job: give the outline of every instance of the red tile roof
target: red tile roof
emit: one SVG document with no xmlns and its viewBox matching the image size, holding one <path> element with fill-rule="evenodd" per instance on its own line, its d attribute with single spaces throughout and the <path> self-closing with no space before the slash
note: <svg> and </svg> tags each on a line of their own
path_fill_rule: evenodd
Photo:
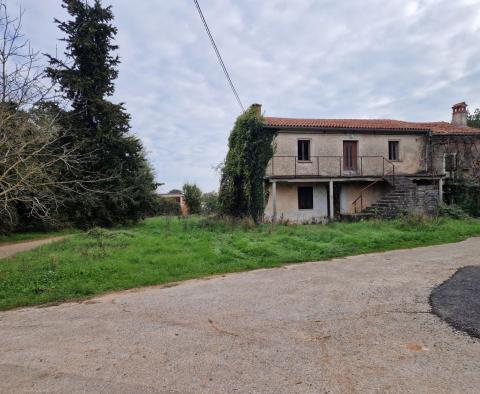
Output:
<svg viewBox="0 0 480 394">
<path fill-rule="evenodd" d="M 459 127 L 446 122 L 411 122 L 383 119 L 315 119 L 293 118 L 265 117 L 264 121 L 267 127 L 289 128 L 338 129 L 361 130 L 386 130 L 412 132 L 427 132 L 431 131 L 434 134 L 480 134 L 480 129 L 468 127 Z"/>
</svg>

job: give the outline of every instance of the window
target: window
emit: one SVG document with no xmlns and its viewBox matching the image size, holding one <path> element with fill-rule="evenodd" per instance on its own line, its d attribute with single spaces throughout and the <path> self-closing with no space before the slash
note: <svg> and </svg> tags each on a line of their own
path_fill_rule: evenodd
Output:
<svg viewBox="0 0 480 394">
<path fill-rule="evenodd" d="M 358 141 L 343 141 L 343 170 L 351 172 L 357 172 L 358 152 Z"/>
<path fill-rule="evenodd" d="M 388 147 L 389 155 L 388 153 L 389 160 L 394 161 L 399 161 L 399 141 L 389 141 L 388 143 Z"/>
<path fill-rule="evenodd" d="M 313 209 L 313 187 L 298 187 L 298 207 L 300 210 L 304 210 Z"/>
<path fill-rule="evenodd" d="M 444 172 L 452 172 L 456 171 L 457 167 L 457 165 L 456 154 L 454 153 L 444 154 Z"/>
<path fill-rule="evenodd" d="M 298 140 L 298 160 L 301 161 L 309 161 L 310 159 L 310 140 Z"/>
</svg>

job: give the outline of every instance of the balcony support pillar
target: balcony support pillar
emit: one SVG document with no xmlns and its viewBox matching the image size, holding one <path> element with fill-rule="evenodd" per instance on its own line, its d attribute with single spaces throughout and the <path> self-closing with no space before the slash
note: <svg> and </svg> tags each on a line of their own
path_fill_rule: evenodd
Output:
<svg viewBox="0 0 480 394">
<path fill-rule="evenodd" d="M 440 178 L 438 181 L 438 185 L 439 201 L 440 205 L 443 201 L 443 186 L 444 182 L 443 178 Z"/>
<path fill-rule="evenodd" d="M 329 218 L 333 220 L 334 218 L 334 207 L 333 202 L 334 204 L 333 191 L 333 180 L 330 180 L 329 183 Z"/>
<path fill-rule="evenodd" d="M 273 212 L 272 217 L 272 221 L 274 224 L 277 220 L 277 215 L 276 196 L 276 181 L 273 181 L 272 184 L 272 208 Z"/>
</svg>

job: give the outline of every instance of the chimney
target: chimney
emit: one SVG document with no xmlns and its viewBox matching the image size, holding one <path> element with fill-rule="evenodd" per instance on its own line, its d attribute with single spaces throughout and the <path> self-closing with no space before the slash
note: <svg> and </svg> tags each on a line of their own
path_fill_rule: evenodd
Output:
<svg viewBox="0 0 480 394">
<path fill-rule="evenodd" d="M 255 103 L 251 105 L 252 109 L 254 109 L 256 113 L 260 116 L 261 116 L 262 109 L 262 105 L 257 103 Z"/>
<path fill-rule="evenodd" d="M 467 104 L 464 102 L 463 102 L 455 104 L 452 108 L 453 111 L 452 116 L 452 125 L 458 126 L 461 127 L 466 127 L 467 125 Z"/>
</svg>

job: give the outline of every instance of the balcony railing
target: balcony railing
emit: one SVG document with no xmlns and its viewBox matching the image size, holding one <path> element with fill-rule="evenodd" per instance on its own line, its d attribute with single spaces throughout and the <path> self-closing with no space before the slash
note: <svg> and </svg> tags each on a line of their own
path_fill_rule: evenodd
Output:
<svg viewBox="0 0 480 394">
<path fill-rule="evenodd" d="M 395 175 L 395 165 L 383 156 L 359 156 L 355 157 L 333 156 L 311 156 L 310 160 L 306 161 L 300 161 L 297 156 L 273 156 L 267 168 L 266 175 L 270 177 L 354 177 L 362 176 L 365 177 L 382 177 Z"/>
</svg>

